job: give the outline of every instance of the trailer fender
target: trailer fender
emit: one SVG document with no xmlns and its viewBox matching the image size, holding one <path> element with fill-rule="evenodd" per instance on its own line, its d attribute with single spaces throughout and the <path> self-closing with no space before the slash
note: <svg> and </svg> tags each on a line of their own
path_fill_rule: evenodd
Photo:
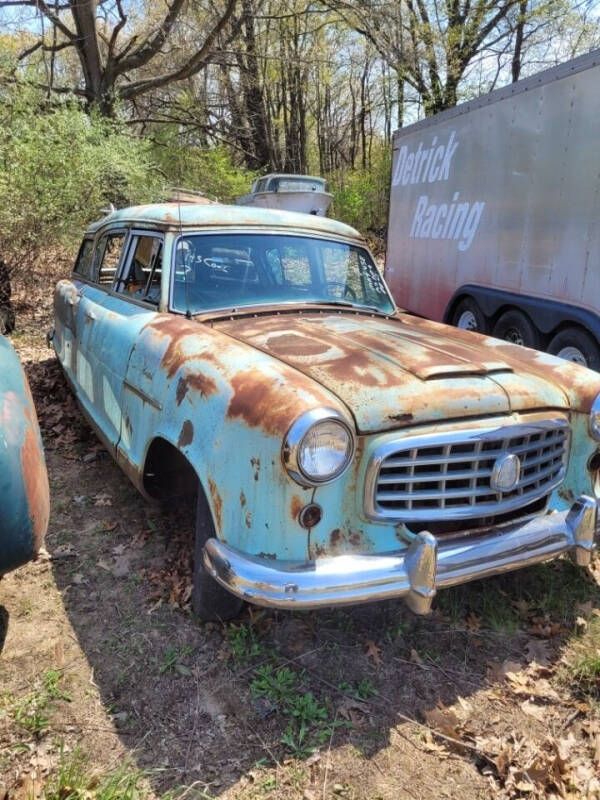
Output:
<svg viewBox="0 0 600 800">
<path fill-rule="evenodd" d="M 525 312 L 543 335 L 550 336 L 566 325 L 579 325 L 590 333 L 596 340 L 600 342 L 600 315 L 583 308 L 551 299 L 529 296 L 472 284 L 466 284 L 455 291 L 446 308 L 443 321 L 449 324 L 457 304 L 465 298 L 470 297 L 475 300 L 489 320 L 493 320 L 499 312 L 511 307 Z"/>
</svg>

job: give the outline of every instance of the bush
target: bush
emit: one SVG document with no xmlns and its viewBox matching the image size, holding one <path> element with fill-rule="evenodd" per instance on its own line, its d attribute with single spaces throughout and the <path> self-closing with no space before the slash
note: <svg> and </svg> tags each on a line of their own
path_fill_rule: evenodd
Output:
<svg viewBox="0 0 600 800">
<path fill-rule="evenodd" d="M 387 223 L 391 159 L 391 147 L 382 144 L 375 150 L 370 168 L 351 171 L 342 171 L 330 174 L 328 178 L 334 198 L 330 215 L 356 228 L 371 238 L 384 238 Z"/>
<path fill-rule="evenodd" d="M 153 162 L 150 144 L 129 133 L 122 124 L 94 115 L 88 115 L 74 102 L 47 108 L 38 93 L 21 90 L 3 95 L 0 99 L 0 259 L 4 258 L 9 266 L 17 269 L 42 249 L 58 245 L 72 247 L 80 240 L 82 232 L 89 222 L 99 217 L 111 202 L 119 206 L 159 199 L 165 192 L 164 182 Z"/>
<path fill-rule="evenodd" d="M 253 172 L 234 164 L 230 154 L 225 147 L 204 148 L 194 145 L 187 145 L 179 140 L 171 130 L 163 130 L 155 141 L 154 156 L 163 174 L 172 186 L 198 191 L 211 199 L 226 203 L 234 203 L 237 197 L 248 193 L 252 182 L 256 176 Z"/>
</svg>

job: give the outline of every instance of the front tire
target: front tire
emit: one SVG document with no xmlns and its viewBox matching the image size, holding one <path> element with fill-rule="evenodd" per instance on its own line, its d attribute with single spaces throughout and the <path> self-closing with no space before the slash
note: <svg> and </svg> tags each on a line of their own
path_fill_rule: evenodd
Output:
<svg viewBox="0 0 600 800">
<path fill-rule="evenodd" d="M 245 602 L 229 592 L 224 588 L 206 571 L 203 561 L 204 546 L 207 540 L 215 536 L 215 531 L 209 506 L 201 485 L 199 485 L 196 510 L 193 585 L 191 601 L 193 611 L 201 621 L 224 621 L 238 616 Z"/>
</svg>

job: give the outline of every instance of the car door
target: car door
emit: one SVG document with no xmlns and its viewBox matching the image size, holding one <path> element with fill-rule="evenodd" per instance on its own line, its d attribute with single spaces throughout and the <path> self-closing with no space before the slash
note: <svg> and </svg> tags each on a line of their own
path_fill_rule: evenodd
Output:
<svg viewBox="0 0 600 800">
<path fill-rule="evenodd" d="M 122 434 L 126 435 L 131 422 L 123 416 L 123 396 L 129 359 L 141 330 L 157 312 L 160 295 L 160 267 L 162 256 L 162 233 L 133 230 L 129 233 L 117 265 L 103 256 L 98 273 L 98 282 L 101 287 L 103 279 L 112 282 L 98 295 L 85 292 L 80 305 L 81 323 L 83 327 L 82 348 L 93 372 L 94 402 L 95 419 L 104 437 L 112 445 L 117 447 Z M 110 240 L 106 244 L 105 255 L 110 245 Z"/>
<path fill-rule="evenodd" d="M 74 381 L 79 400 L 98 433 L 107 446 L 117 446 L 120 430 L 119 389 L 112 377 L 113 362 L 129 356 L 115 350 L 109 336 L 110 322 L 105 304 L 116 278 L 126 247 L 128 232 L 124 227 L 104 230 L 96 240 L 90 280 L 78 287 L 79 300 L 76 307 L 74 323 L 76 347 L 74 370 Z"/>
<path fill-rule="evenodd" d="M 148 350 L 146 337 L 152 334 L 146 327 L 158 311 L 162 295 L 166 297 L 168 272 L 163 269 L 167 256 L 164 236 L 160 232 L 136 230 L 132 232 L 128 255 L 109 304 L 111 309 L 117 315 L 119 331 L 127 329 L 135 334 L 135 344 L 130 353 L 124 378 L 121 399 L 121 434 L 117 450 L 117 460 L 136 483 L 135 473 L 143 461 L 149 433 L 157 427 L 162 408 L 162 400 L 157 390 L 156 361 L 152 358 L 155 348 Z"/>
<path fill-rule="evenodd" d="M 94 240 L 91 235 L 85 237 L 80 247 L 71 279 L 62 280 L 57 284 L 54 294 L 54 328 L 51 334 L 51 340 L 58 358 L 67 376 L 72 383 L 76 384 L 76 322 L 78 306 L 81 299 L 81 294 L 86 281 L 90 280 L 94 254 Z"/>
</svg>

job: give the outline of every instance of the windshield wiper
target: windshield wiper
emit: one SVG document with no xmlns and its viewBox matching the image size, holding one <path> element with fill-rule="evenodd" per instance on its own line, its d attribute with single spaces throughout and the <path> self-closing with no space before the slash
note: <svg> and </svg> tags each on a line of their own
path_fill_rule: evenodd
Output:
<svg viewBox="0 0 600 800">
<path fill-rule="evenodd" d="M 356 310 L 361 310 L 374 312 L 386 316 L 390 316 L 394 311 L 386 312 L 377 307 L 359 304 L 355 304 L 350 302 L 337 299 L 331 299 L 333 300 L 309 301 L 302 301 L 302 303 L 307 305 L 332 306 L 330 305 L 350 308 Z"/>
</svg>

